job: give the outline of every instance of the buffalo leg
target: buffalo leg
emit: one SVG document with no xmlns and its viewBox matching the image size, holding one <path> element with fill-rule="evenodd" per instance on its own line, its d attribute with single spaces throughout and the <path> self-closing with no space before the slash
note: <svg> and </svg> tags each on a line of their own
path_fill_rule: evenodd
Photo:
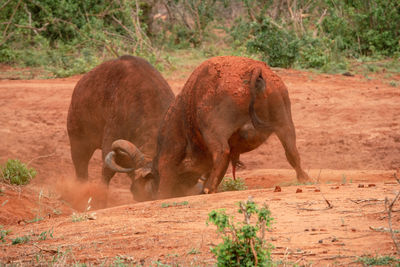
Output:
<svg viewBox="0 0 400 267">
<path fill-rule="evenodd" d="M 83 181 L 87 181 L 88 179 L 88 168 L 89 162 L 96 148 L 92 146 L 93 145 L 87 143 L 87 141 L 82 141 L 72 138 L 70 139 L 71 147 L 71 155 L 72 159 L 75 169 L 76 176 L 79 180 Z"/>
<path fill-rule="evenodd" d="M 205 140 L 209 149 L 211 154 L 212 154 L 213 166 L 209 177 L 206 181 L 204 187 L 204 193 L 213 193 L 217 192 L 218 186 L 222 180 L 225 173 L 229 165 L 230 159 L 230 149 L 227 140 L 229 139 L 223 137 L 223 135 L 216 135 L 205 134 Z M 220 136 L 219 140 L 216 136 Z"/>
<path fill-rule="evenodd" d="M 300 156 L 296 146 L 296 137 L 295 132 L 293 124 L 292 126 L 288 126 L 282 127 L 277 128 L 276 133 L 285 150 L 286 157 L 291 166 L 295 169 L 298 181 L 302 181 L 303 182 L 311 180 L 305 171 L 301 167 Z"/>
</svg>

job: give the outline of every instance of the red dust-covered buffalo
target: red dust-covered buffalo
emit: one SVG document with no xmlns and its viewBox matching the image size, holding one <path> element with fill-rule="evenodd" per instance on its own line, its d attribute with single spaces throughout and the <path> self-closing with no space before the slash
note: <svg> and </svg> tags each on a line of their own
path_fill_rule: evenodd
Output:
<svg viewBox="0 0 400 267">
<path fill-rule="evenodd" d="M 161 122 L 169 106 L 174 99 L 174 95 L 168 84 L 158 71 L 142 58 L 130 56 L 123 56 L 117 59 L 105 62 L 84 75 L 75 87 L 72 97 L 67 120 L 67 127 L 71 148 L 71 154 L 77 178 L 85 182 L 88 178 L 88 163 L 96 149 L 102 149 L 103 161 L 112 148 L 113 142 L 118 139 L 123 139 L 133 143 L 143 152 L 145 158 L 142 160 L 151 159 L 155 156 L 158 131 Z M 115 159 L 120 166 L 136 166 L 127 155 L 119 152 Z M 102 180 L 108 185 L 115 172 L 103 163 L 102 174 Z M 136 190 L 138 186 L 133 179 L 131 190 L 140 199 L 140 190 Z"/>
<path fill-rule="evenodd" d="M 193 72 L 182 90 L 168 110 L 161 124 L 158 136 L 158 143 L 157 152 L 153 160 L 151 169 L 139 178 L 143 187 L 142 198 L 146 199 L 167 198 L 185 195 L 188 190 L 199 185 L 198 180 L 203 177 L 204 183 L 201 189 L 203 193 L 215 193 L 231 161 L 234 167 L 239 163 L 239 154 L 253 150 L 263 143 L 272 133 L 276 134 L 284 147 L 287 159 L 296 172 L 298 181 L 305 181 L 309 179 L 301 167 L 300 158 L 296 145 L 296 139 L 295 130 L 292 119 L 290 102 L 287 89 L 282 81 L 265 63 L 242 57 L 225 56 L 212 58 L 203 63 Z M 108 157 L 116 169 L 131 171 L 139 166 L 137 162 L 131 164 L 130 169 L 123 168 L 113 160 L 118 154 L 127 153 L 133 159 L 142 156 L 137 143 L 120 140 L 113 146 L 114 150 Z"/>
</svg>

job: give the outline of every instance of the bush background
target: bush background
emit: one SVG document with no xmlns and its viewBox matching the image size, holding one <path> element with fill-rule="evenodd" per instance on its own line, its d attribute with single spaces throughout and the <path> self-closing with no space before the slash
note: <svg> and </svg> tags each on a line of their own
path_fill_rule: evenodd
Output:
<svg viewBox="0 0 400 267">
<path fill-rule="evenodd" d="M 379 61 L 391 59 L 397 62 L 400 56 L 400 1 L 396 0 L 238 0 L 158 0 L 138 1 L 116 0 L 88 0 L 84 1 L 72 0 L 1 0 L 0 5 L 0 63 L 26 67 L 43 67 L 55 77 L 62 77 L 85 72 L 104 60 L 126 54 L 137 55 L 146 58 L 160 69 L 174 67 L 174 59 L 171 55 L 184 51 L 201 52 L 204 57 L 229 54 L 253 57 L 265 61 L 273 67 L 317 69 L 326 72 L 347 72 L 352 61 Z"/>
</svg>

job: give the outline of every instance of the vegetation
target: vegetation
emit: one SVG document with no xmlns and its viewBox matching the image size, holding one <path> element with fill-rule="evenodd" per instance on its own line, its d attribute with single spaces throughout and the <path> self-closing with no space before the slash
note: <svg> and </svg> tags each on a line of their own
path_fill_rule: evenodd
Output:
<svg viewBox="0 0 400 267">
<path fill-rule="evenodd" d="M 361 257 L 356 261 L 361 263 L 365 266 L 389 266 L 391 265 L 396 266 L 394 265 L 399 266 L 400 262 L 400 260 L 392 256 L 378 256 L 378 255 L 374 257 L 366 256 Z"/>
<path fill-rule="evenodd" d="M 17 159 L 13 160 L 14 159 L 9 159 L 2 167 L 0 164 L 0 180 L 7 183 L 15 185 L 25 185 L 29 183 L 31 179 L 33 179 L 36 175 L 36 171 L 32 168 L 28 168 L 27 165 L 21 162 Z"/>
<path fill-rule="evenodd" d="M 183 202 L 178 202 L 166 203 L 162 203 L 161 206 L 163 208 L 173 207 L 180 206 L 185 206 L 189 204 L 189 202 L 187 201 L 181 201 Z"/>
<path fill-rule="evenodd" d="M 246 190 L 247 188 L 243 179 L 238 177 L 236 180 L 232 178 L 228 177 L 224 177 L 220 185 L 219 186 L 219 190 L 220 192 L 231 191 L 239 191 Z"/>
<path fill-rule="evenodd" d="M 5 243 L 6 241 L 6 239 L 5 239 L 7 235 L 11 233 L 11 232 L 12 231 L 3 229 L 3 227 L 4 226 L 0 225 L 0 241 L 1 243 Z"/>
<path fill-rule="evenodd" d="M 40 233 L 39 238 L 39 240 L 46 240 L 48 237 L 53 238 L 53 229 L 51 229 L 47 231 L 42 231 L 44 232 Z"/>
<path fill-rule="evenodd" d="M 112 1 L 90 0 L 86 1 L 66 0 L 61 2 L 46 0 L 18 0 L 6 1 L 0 5 L 0 57 L 0 63 L 4 63 L 31 67 L 42 67 L 54 76 L 59 77 L 86 72 L 101 61 L 125 54 L 139 55 L 146 58 L 159 68 L 174 66 L 169 55 L 174 51 L 192 48 L 203 51 L 205 57 L 226 54 L 252 56 L 267 61 L 269 65 L 276 67 L 314 68 L 323 71 L 343 71 L 348 69 L 350 60 L 381 60 L 387 58 L 399 59 L 400 53 L 400 2 L 389 0 L 355 0 L 347 1 L 319 0 L 315 1 L 297 0 L 282 1 L 278 0 L 204 0 Z"/>
<path fill-rule="evenodd" d="M 217 257 L 217 266 L 272 266 L 271 253 L 270 254 L 271 246 L 264 241 L 265 231 L 268 230 L 273 219 L 269 210 L 265 204 L 263 208 L 258 208 L 255 202 L 249 198 L 248 202 L 239 202 L 239 213 L 243 214 L 244 218 L 244 222 L 234 222 L 234 218 L 226 214 L 224 210 L 213 211 L 209 213 L 208 221 L 217 226 L 217 230 L 222 236 L 223 242 L 211 249 L 212 253 Z M 256 221 L 252 223 L 251 219 L 252 215 L 256 216 Z"/>
<path fill-rule="evenodd" d="M 28 235 L 24 235 L 26 236 L 16 237 L 16 238 L 12 240 L 12 245 L 20 244 L 29 242 L 31 237 Z"/>
</svg>

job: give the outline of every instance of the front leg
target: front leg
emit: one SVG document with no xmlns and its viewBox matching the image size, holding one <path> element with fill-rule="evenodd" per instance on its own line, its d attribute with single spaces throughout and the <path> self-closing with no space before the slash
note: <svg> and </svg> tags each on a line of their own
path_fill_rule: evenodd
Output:
<svg viewBox="0 0 400 267">
<path fill-rule="evenodd" d="M 219 135 L 214 135 L 209 133 L 205 135 L 205 140 L 209 150 L 212 156 L 212 168 L 209 176 L 205 182 L 204 189 L 204 193 L 208 194 L 209 193 L 216 193 L 219 185 L 223 178 L 229 165 L 230 159 L 230 148 L 228 144 L 227 138 L 223 138 L 223 136 Z"/>
</svg>

